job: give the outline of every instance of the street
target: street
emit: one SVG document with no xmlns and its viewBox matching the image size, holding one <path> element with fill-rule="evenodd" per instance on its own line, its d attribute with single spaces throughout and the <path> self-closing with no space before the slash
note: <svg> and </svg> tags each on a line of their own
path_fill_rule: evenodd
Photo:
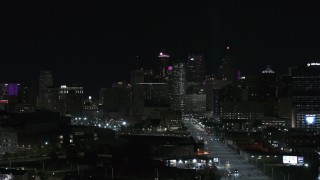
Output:
<svg viewBox="0 0 320 180">
<path fill-rule="evenodd" d="M 251 180 L 249 179 L 256 180 L 269 180 L 270 178 L 262 173 L 261 171 L 257 171 L 257 168 L 245 160 L 238 154 L 233 150 L 223 143 L 214 135 L 207 133 L 204 128 L 196 122 L 192 122 L 188 117 L 188 119 L 184 119 L 184 123 L 187 127 L 191 135 L 194 139 L 198 140 L 202 139 L 205 143 L 205 148 L 210 151 L 210 154 L 212 157 L 219 158 L 219 162 L 217 163 L 217 167 L 223 175 L 221 179 L 234 179 Z M 235 173 L 235 171 L 236 170 L 239 172 Z"/>
</svg>

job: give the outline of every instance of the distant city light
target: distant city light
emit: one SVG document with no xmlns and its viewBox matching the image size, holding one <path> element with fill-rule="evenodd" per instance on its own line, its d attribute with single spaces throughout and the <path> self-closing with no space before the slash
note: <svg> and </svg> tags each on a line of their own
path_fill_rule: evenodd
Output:
<svg viewBox="0 0 320 180">
<path fill-rule="evenodd" d="M 311 66 L 320 66 L 320 63 L 308 63 L 307 65 L 308 67 Z"/>
<path fill-rule="evenodd" d="M 169 55 L 162 52 L 161 51 L 158 57 L 161 58 L 169 58 L 170 56 Z"/>
</svg>

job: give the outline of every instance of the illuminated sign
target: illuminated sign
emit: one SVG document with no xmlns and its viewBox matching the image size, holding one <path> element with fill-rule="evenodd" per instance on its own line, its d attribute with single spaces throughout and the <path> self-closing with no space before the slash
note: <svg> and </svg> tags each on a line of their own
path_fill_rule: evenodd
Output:
<svg viewBox="0 0 320 180">
<path fill-rule="evenodd" d="M 304 163 L 304 157 L 298 157 L 297 160 L 297 164 L 299 165 L 303 165 Z"/>
<path fill-rule="evenodd" d="M 217 163 L 218 161 L 219 163 L 219 159 L 217 158 L 213 158 L 213 162 Z"/>
<path fill-rule="evenodd" d="M 0 100 L 0 104 L 8 104 L 8 100 Z"/>
<path fill-rule="evenodd" d="M 311 125 L 316 123 L 316 115 L 314 114 L 309 114 L 305 115 L 305 122 L 309 125 Z"/>
<path fill-rule="evenodd" d="M 284 164 L 297 165 L 298 160 L 297 156 L 283 156 L 283 162 Z"/>
<path fill-rule="evenodd" d="M 172 71 L 173 70 L 173 66 L 168 66 L 168 71 Z"/>
</svg>

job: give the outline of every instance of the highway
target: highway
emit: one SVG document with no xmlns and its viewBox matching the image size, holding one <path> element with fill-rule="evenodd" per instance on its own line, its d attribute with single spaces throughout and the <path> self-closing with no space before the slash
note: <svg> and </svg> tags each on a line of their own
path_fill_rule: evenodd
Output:
<svg viewBox="0 0 320 180">
<path fill-rule="evenodd" d="M 205 143 L 205 149 L 210 150 L 210 156 L 218 157 L 220 161 L 217 165 L 218 170 L 223 174 L 221 180 L 237 180 L 235 179 L 244 180 L 267 180 L 271 179 L 260 171 L 258 171 L 256 167 L 245 160 L 238 154 L 233 150 L 223 143 L 215 136 L 211 134 L 206 133 L 203 127 L 196 122 L 198 121 L 192 121 L 188 118 L 182 120 L 187 127 L 192 137 L 196 140 L 203 140 Z M 238 173 L 235 173 L 235 170 L 238 170 Z"/>
</svg>

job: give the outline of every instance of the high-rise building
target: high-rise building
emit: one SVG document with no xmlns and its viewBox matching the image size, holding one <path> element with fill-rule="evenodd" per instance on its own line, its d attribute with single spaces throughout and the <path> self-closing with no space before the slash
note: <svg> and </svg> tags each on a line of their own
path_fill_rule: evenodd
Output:
<svg viewBox="0 0 320 180">
<path fill-rule="evenodd" d="M 308 63 L 307 65 L 301 66 L 297 68 L 292 70 L 292 78 L 293 94 L 292 103 L 293 109 L 292 126 L 298 128 L 306 128 L 311 129 L 316 128 L 320 128 L 320 63 Z"/>
<path fill-rule="evenodd" d="M 221 89 L 225 86 L 229 84 L 229 83 L 230 82 L 218 79 L 217 79 L 211 76 L 207 76 L 204 82 L 204 91 L 206 95 L 206 110 L 208 111 L 212 111 L 213 114 L 212 114 L 215 120 L 218 120 L 220 116 L 220 112 L 221 94 Z"/>
<path fill-rule="evenodd" d="M 185 112 L 190 113 L 202 113 L 206 111 L 206 94 L 202 93 L 197 93 L 199 94 L 187 94 L 185 100 L 186 100 L 185 111 Z"/>
<path fill-rule="evenodd" d="M 104 100 L 103 107 L 104 115 L 107 115 L 111 113 L 118 113 L 122 115 L 129 114 L 130 102 L 130 95 L 131 85 L 126 82 L 117 82 L 116 84 L 115 82 L 111 88 L 106 88 L 104 96 Z"/>
<path fill-rule="evenodd" d="M 172 77 L 172 90 L 171 94 L 172 100 L 172 110 L 176 111 L 180 111 L 183 112 L 185 107 L 186 86 L 186 73 L 185 64 L 183 63 L 178 63 L 174 65 L 173 64 Z"/>
<path fill-rule="evenodd" d="M 188 56 L 186 67 L 186 72 L 187 90 L 187 94 L 194 93 L 199 93 L 202 88 L 203 90 L 203 82 L 205 79 L 205 70 L 203 56 L 202 54 L 198 55 L 192 55 L 194 54 Z"/>
<path fill-rule="evenodd" d="M 276 126 L 283 125 L 283 123 L 277 123 L 280 122 L 276 119 L 278 115 L 278 90 L 277 75 L 268 66 L 267 69 L 256 75 L 243 77 L 236 81 L 225 81 L 230 82 L 229 85 L 225 86 L 219 91 L 217 92 L 218 96 L 219 106 L 217 106 L 220 110 L 219 115 L 223 123 L 243 129 L 250 128 L 256 128 L 263 125 L 270 126 Z M 214 109 L 215 112 L 218 109 Z"/>
<path fill-rule="evenodd" d="M 230 47 L 228 46 L 226 49 L 226 54 L 224 58 L 222 59 L 222 63 L 219 70 L 220 72 L 220 78 L 223 80 L 231 81 L 235 81 L 237 77 L 236 70 L 233 63 L 231 59 L 230 51 Z"/>
<path fill-rule="evenodd" d="M 20 86 L 19 100 L 19 104 L 18 111 L 21 112 L 33 112 L 35 110 L 36 104 L 36 99 L 37 95 L 36 94 L 36 90 L 34 88 L 27 86 Z"/>
<path fill-rule="evenodd" d="M 157 119 L 163 121 L 168 117 L 170 108 L 169 84 L 171 75 L 169 73 L 167 77 L 163 78 L 154 77 L 152 71 L 146 71 L 141 69 L 137 70 L 131 71 L 131 89 L 130 114 L 135 116 L 139 116 L 139 119 L 143 120 L 148 119 Z"/>
<path fill-rule="evenodd" d="M 17 138 L 17 131 L 15 129 L 11 128 L 1 128 L 0 126 L 0 152 L 1 154 L 10 153 L 15 153 L 17 150 L 17 143 L 18 145 Z"/>
<path fill-rule="evenodd" d="M 271 68 L 271 66 L 267 66 L 265 70 L 262 71 L 261 77 L 261 81 L 263 84 L 262 88 L 264 99 L 277 99 L 278 97 L 278 79 L 277 75 Z"/>
<path fill-rule="evenodd" d="M 168 85 L 167 83 L 139 83 L 138 85 L 139 87 L 140 97 L 142 97 L 144 102 L 144 107 L 165 107 L 169 106 L 169 102 Z"/>
<path fill-rule="evenodd" d="M 53 86 L 53 80 L 51 71 L 41 71 L 40 73 L 39 82 L 39 86 L 38 103 L 38 107 L 41 109 L 49 109 L 48 100 L 49 100 L 48 95 L 48 88 Z"/>
<path fill-rule="evenodd" d="M 170 71 L 169 61 L 170 57 L 171 56 L 163 52 L 160 52 L 158 57 L 159 59 L 159 73 L 160 79 L 164 79 L 167 78 L 168 74 L 168 71 Z"/>
<path fill-rule="evenodd" d="M 83 87 L 79 86 L 77 86 L 69 87 L 65 85 L 61 85 L 61 86 L 59 89 L 59 100 L 61 105 L 60 108 L 60 113 L 64 115 L 79 116 L 83 115 L 82 114 L 83 106 Z"/>
<path fill-rule="evenodd" d="M 0 99 L 3 100 L 7 100 L 8 102 L 7 106 L 8 105 L 6 110 L 10 112 L 16 112 L 18 111 L 18 107 L 20 91 L 20 84 L 16 83 L 3 83 L 1 84 L 0 85 Z"/>
<path fill-rule="evenodd" d="M 143 113 L 144 103 L 143 93 L 140 88 L 139 83 L 144 83 L 144 70 L 142 69 L 138 69 L 140 70 L 135 70 L 131 71 L 131 77 L 130 75 L 131 81 L 131 83 L 130 81 L 132 87 L 131 91 L 130 104 L 130 115 L 140 115 Z"/>
</svg>

